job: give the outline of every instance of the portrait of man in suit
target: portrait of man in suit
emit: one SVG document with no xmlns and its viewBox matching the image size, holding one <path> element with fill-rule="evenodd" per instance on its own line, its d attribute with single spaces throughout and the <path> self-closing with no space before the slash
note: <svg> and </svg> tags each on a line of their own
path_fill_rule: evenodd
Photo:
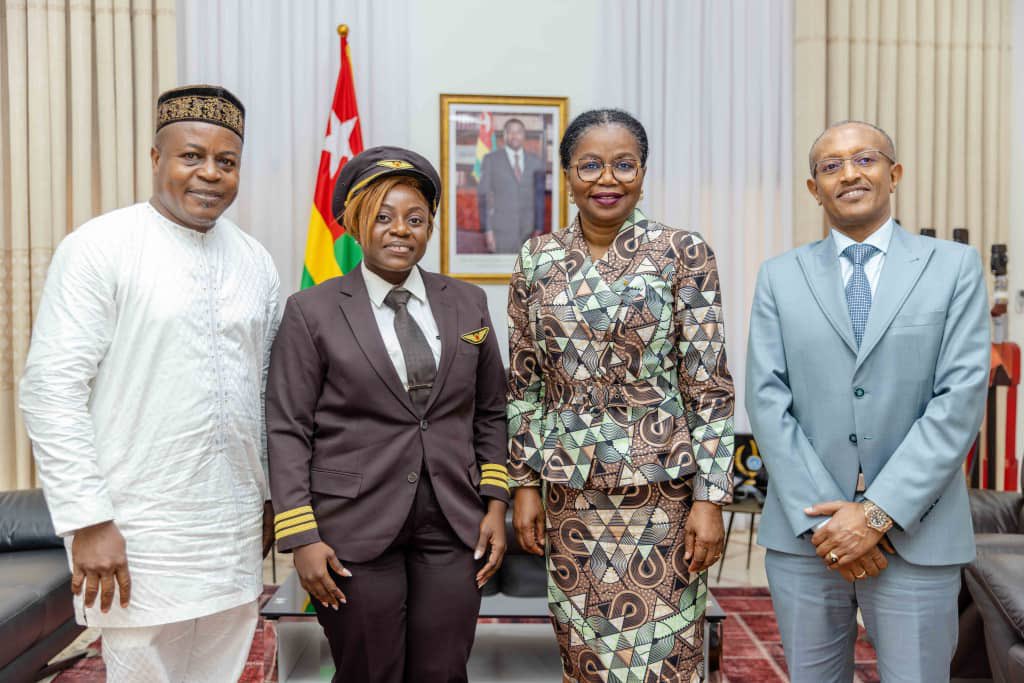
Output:
<svg viewBox="0 0 1024 683">
<path fill-rule="evenodd" d="M 984 412 L 990 350 L 986 288 L 979 253 L 971 246 L 909 234 L 892 219 L 891 198 L 904 172 L 889 134 L 869 123 L 845 120 L 826 129 L 810 148 L 808 191 L 824 211 L 830 230 L 825 238 L 764 262 L 758 276 L 749 329 L 746 408 L 770 478 L 758 541 L 767 548 L 765 563 L 789 673 L 794 683 L 852 680 L 858 609 L 877 654 L 881 680 L 948 681 L 950 660 L 956 645 L 960 567 L 974 559 L 975 549 L 963 464 Z"/>
<path fill-rule="evenodd" d="M 482 163 L 480 180 L 477 191 L 480 226 L 486 250 L 491 253 L 517 253 L 527 239 L 541 232 L 544 223 L 543 196 L 545 164 L 538 156 L 527 151 L 524 146 L 526 139 L 526 127 L 520 118 L 508 118 L 503 125 L 503 145 L 486 155 Z"/>
</svg>

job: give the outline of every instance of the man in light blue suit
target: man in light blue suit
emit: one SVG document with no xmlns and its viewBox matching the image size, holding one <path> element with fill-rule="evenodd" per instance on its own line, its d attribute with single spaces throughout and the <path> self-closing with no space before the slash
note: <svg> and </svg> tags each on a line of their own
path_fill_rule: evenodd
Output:
<svg viewBox="0 0 1024 683">
<path fill-rule="evenodd" d="M 758 277 L 749 330 L 746 407 L 770 477 L 758 542 L 767 547 L 766 568 L 789 671 L 794 683 L 850 682 L 853 676 L 858 607 L 875 648 L 882 681 L 948 681 L 950 660 L 956 644 L 959 568 L 974 558 L 973 534 L 962 464 L 982 420 L 990 354 L 986 291 L 978 251 L 968 246 L 911 235 L 892 221 L 890 198 L 903 174 L 892 141 L 884 131 L 863 122 L 842 122 L 827 129 L 811 147 L 809 191 L 823 208 L 832 228 L 829 236 L 764 263 Z"/>
</svg>

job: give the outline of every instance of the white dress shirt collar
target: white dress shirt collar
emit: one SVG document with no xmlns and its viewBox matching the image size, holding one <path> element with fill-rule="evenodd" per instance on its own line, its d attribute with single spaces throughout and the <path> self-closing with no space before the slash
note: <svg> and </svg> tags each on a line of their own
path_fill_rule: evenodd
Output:
<svg viewBox="0 0 1024 683">
<path fill-rule="evenodd" d="M 523 149 L 514 150 L 506 145 L 504 148 L 506 152 L 509 162 L 513 169 L 515 169 L 517 164 L 517 157 L 519 162 L 519 170 L 522 171 Z"/>
<path fill-rule="evenodd" d="M 862 242 L 868 244 L 877 248 L 882 254 L 886 254 L 891 241 L 894 229 L 894 221 L 891 216 L 883 225 Z M 841 257 L 845 249 L 849 246 L 857 242 L 833 227 L 831 232 L 836 252 L 837 258 Z"/>
<path fill-rule="evenodd" d="M 369 298 L 374 305 L 379 308 L 384 306 L 384 299 L 391 290 L 397 287 L 405 288 L 418 300 L 423 303 L 427 302 L 425 286 L 418 266 L 414 267 L 410 272 L 405 282 L 399 285 L 393 285 L 374 273 L 366 267 L 364 263 L 360 263 Z"/>
</svg>

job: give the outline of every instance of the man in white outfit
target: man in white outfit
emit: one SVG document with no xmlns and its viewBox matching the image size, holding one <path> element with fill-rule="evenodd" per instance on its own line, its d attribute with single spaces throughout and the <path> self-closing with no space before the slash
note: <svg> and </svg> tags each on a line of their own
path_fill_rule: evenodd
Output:
<svg viewBox="0 0 1024 683">
<path fill-rule="evenodd" d="M 221 216 L 237 195 L 245 109 L 233 94 L 217 86 L 186 86 L 160 95 L 153 150 L 154 192 L 150 201 L 109 212 L 80 226 L 60 244 L 50 265 L 20 391 L 20 402 L 55 529 L 66 540 L 78 623 L 102 629 L 103 654 L 110 682 L 236 681 L 244 666 L 258 616 L 257 601 L 262 589 L 262 563 L 273 530 L 265 472 L 264 383 L 271 344 L 279 321 L 279 278 L 270 256 L 260 244 Z"/>
</svg>

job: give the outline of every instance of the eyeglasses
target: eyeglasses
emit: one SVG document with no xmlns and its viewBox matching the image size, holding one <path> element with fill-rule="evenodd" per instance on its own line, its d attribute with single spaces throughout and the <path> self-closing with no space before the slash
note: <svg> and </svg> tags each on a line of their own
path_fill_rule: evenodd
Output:
<svg viewBox="0 0 1024 683">
<path fill-rule="evenodd" d="M 832 175 L 842 171 L 845 166 L 846 161 L 851 161 L 857 169 L 866 171 L 870 170 L 885 159 L 894 164 L 895 160 L 880 150 L 871 149 L 863 151 L 850 157 L 840 158 L 826 158 L 815 163 L 814 168 L 815 175 Z"/>
<path fill-rule="evenodd" d="M 640 168 L 639 161 L 627 158 L 614 161 L 610 163 L 606 163 L 593 159 L 582 160 L 576 164 L 577 175 L 582 182 L 595 182 L 601 177 L 606 167 L 610 167 L 614 178 L 623 183 L 629 183 L 636 179 Z"/>
</svg>

